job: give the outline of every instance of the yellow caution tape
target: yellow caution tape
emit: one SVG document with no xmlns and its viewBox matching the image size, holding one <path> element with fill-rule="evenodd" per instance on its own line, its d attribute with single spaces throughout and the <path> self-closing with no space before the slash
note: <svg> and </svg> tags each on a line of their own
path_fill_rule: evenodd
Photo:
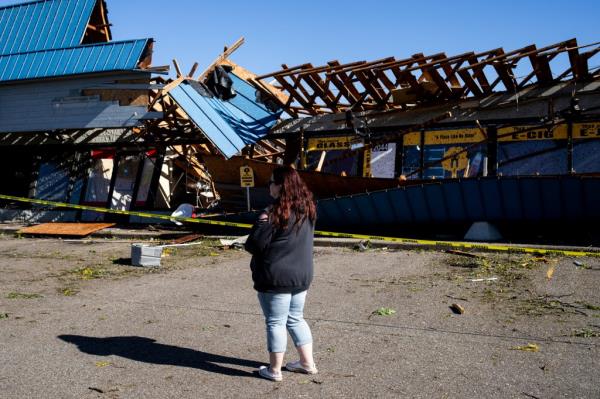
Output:
<svg viewBox="0 0 600 399">
<path fill-rule="evenodd" d="M 135 216 L 146 218 L 160 219 L 173 221 L 174 220 L 191 223 L 197 223 L 224 226 L 246 228 L 251 228 L 252 224 L 237 223 L 221 221 L 210 220 L 199 218 L 180 217 L 160 214 L 156 214 L 144 212 L 119 210 L 82 205 L 73 204 L 51 201 L 18 197 L 0 194 L 0 199 L 2 199 L 48 206 L 59 208 L 64 208 L 91 211 L 113 214 Z"/>
<path fill-rule="evenodd" d="M 420 245 L 447 249 L 456 248 L 504 252 L 570 256 L 581 257 L 581 256 L 600 257 L 600 252 L 562 250 L 531 247 L 473 243 L 456 241 L 441 241 L 393 237 L 357 234 L 323 231 L 317 230 L 314 235 L 341 238 L 345 238 L 375 241 L 391 242 L 405 244 Z M 174 221 L 175 220 L 183 222 L 243 228 L 251 228 L 252 224 L 221 221 L 198 218 L 181 217 L 143 212 L 108 209 L 104 208 L 51 201 L 18 197 L 0 194 L 0 199 L 43 205 L 59 208 L 65 208 L 83 210 L 122 215 L 126 215 Z"/>
</svg>

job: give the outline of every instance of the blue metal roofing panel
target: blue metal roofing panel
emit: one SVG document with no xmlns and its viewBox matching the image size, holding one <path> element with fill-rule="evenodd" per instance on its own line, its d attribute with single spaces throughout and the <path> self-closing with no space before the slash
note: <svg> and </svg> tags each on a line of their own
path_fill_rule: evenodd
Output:
<svg viewBox="0 0 600 399">
<path fill-rule="evenodd" d="M 224 101 L 217 98 L 203 95 L 197 87 L 198 83 L 185 81 L 168 93 L 186 113 L 195 124 L 204 132 L 207 137 L 221 152 L 224 156 L 228 158 L 240 152 L 245 146 L 256 142 L 265 136 L 278 119 L 282 112 L 272 112 L 267 109 L 255 99 L 255 90 L 251 85 L 234 75 L 230 73 L 233 83 L 233 87 L 237 94 L 234 98 Z"/>
<path fill-rule="evenodd" d="M 97 0 L 42 0 L 0 7 L 0 55 L 20 53 L 71 47 L 76 46 L 80 44 Z"/>
<path fill-rule="evenodd" d="M 149 39 L 120 41 L 74 47 L 8 55 L 0 55 L 0 82 L 61 76 L 122 70 L 135 70 Z"/>
</svg>

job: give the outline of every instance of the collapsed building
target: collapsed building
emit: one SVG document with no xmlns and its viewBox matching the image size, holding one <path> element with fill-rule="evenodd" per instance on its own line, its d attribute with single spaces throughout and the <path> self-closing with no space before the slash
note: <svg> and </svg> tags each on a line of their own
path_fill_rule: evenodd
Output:
<svg viewBox="0 0 600 399">
<path fill-rule="evenodd" d="M 319 228 L 400 232 L 431 225 L 466 226 L 476 221 L 488 221 L 503 226 L 587 224 L 600 220 L 600 156 L 600 73 L 597 65 L 599 43 L 581 45 L 574 39 L 541 48 L 532 45 L 506 52 L 502 48 L 450 56 L 444 53 L 346 63 L 331 61 L 320 67 L 309 63 L 258 76 L 228 59 L 242 41 L 226 49 L 205 71 L 197 75 L 197 63 L 186 75 L 175 61 L 176 78 L 165 78 L 168 67 L 151 67 L 153 40 L 112 41 L 105 0 L 42 0 L 0 8 L 0 145 L 4 194 L 123 210 L 147 210 L 167 214 L 183 203 L 191 203 L 204 212 L 242 212 L 246 206 L 245 191 L 240 188 L 240 166 L 252 167 L 257 185 L 249 190 L 255 210 L 268 203 L 267 182 L 274 166 L 293 163 L 318 198 Z M 31 208 L 11 202 L 2 211 L 2 219 L 53 220 L 100 220 L 112 217 L 127 223 L 155 221 L 86 211 Z"/>
</svg>

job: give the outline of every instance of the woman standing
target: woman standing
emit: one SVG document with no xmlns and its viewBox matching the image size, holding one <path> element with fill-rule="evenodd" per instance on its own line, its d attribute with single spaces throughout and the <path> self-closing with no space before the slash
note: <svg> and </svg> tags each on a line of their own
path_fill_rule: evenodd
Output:
<svg viewBox="0 0 600 399">
<path fill-rule="evenodd" d="M 282 381 L 281 369 L 287 345 L 286 327 L 292 338 L 299 355 L 299 360 L 285 364 L 288 371 L 312 374 L 318 373 L 313 358 L 312 337 L 310 329 L 303 316 L 304 304 L 307 292 L 313 277 L 313 241 L 316 210 L 312 195 L 294 168 L 288 166 L 275 168 L 269 184 L 270 195 L 275 199 L 274 204 L 261 214 L 252 229 L 245 245 L 246 250 L 252 254 L 251 267 L 254 285 L 266 322 L 267 345 L 269 353 L 270 363 L 269 367 L 262 366 L 259 370 L 259 376 L 275 381 Z"/>
</svg>

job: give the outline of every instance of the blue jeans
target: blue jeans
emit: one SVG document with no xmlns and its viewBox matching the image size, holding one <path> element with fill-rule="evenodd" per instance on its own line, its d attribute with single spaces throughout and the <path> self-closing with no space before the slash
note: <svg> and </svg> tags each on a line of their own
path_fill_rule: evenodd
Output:
<svg viewBox="0 0 600 399">
<path fill-rule="evenodd" d="M 286 329 L 289 332 L 296 347 L 312 343 L 312 337 L 310 329 L 303 316 L 303 311 L 307 290 L 302 292 L 286 293 L 266 293 L 258 292 L 258 298 L 265 318 L 267 338 L 267 343 L 268 351 L 277 353 L 286 352 L 287 344 L 287 336 Z"/>
</svg>

